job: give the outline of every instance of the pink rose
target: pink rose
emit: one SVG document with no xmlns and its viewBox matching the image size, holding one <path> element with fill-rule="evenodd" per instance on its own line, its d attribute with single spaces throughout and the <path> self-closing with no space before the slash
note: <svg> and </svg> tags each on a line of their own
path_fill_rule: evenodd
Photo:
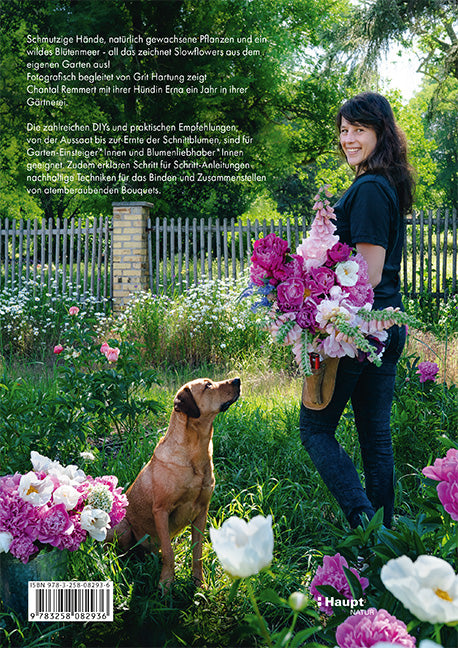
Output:
<svg viewBox="0 0 458 648">
<path fill-rule="evenodd" d="M 107 342 L 103 342 L 100 348 L 100 352 L 103 354 L 105 354 L 108 349 L 110 348 Z"/>
<path fill-rule="evenodd" d="M 289 250 L 288 243 L 273 233 L 271 233 L 265 237 L 255 241 L 253 253 L 251 260 L 255 265 L 259 265 L 267 270 L 272 271 L 272 269 L 277 268 L 282 264 L 285 255 Z"/>
<path fill-rule="evenodd" d="M 80 309 L 76 306 L 73 306 L 69 308 L 69 313 L 71 316 L 78 315 Z"/>
<path fill-rule="evenodd" d="M 305 286 L 303 281 L 293 277 L 279 284 L 277 288 L 277 301 L 279 309 L 284 312 L 298 311 L 302 305 L 304 300 Z"/>
<path fill-rule="evenodd" d="M 57 355 L 61 353 L 64 349 L 64 348 L 61 344 L 57 344 L 59 345 L 54 346 L 53 353 Z"/>
</svg>

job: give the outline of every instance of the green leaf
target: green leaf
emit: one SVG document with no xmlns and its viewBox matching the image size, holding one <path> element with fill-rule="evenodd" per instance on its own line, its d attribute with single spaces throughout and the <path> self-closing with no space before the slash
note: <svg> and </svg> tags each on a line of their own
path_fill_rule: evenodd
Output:
<svg viewBox="0 0 458 648">
<path fill-rule="evenodd" d="M 305 641 L 310 637 L 317 632 L 318 632 L 323 628 L 320 626 L 315 626 L 308 628 L 298 632 L 294 637 L 289 645 L 289 648 L 299 648 L 303 643 Z"/>
</svg>

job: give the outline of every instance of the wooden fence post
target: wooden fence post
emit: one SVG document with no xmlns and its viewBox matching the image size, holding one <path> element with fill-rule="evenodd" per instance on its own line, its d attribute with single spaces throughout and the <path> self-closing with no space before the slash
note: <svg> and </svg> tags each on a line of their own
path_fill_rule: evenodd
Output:
<svg viewBox="0 0 458 648">
<path fill-rule="evenodd" d="M 147 262 L 147 222 L 152 204 L 148 202 L 118 202 L 112 203 L 113 209 L 112 256 L 113 265 L 112 270 L 112 286 L 113 309 L 119 312 L 127 303 L 132 293 L 149 290 L 149 278 Z"/>
</svg>

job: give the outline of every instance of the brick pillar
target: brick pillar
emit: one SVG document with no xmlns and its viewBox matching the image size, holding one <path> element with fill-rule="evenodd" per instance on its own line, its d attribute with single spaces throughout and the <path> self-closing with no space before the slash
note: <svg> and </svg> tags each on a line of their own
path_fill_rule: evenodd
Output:
<svg viewBox="0 0 458 648">
<path fill-rule="evenodd" d="M 113 226 L 112 243 L 113 265 L 113 309 L 119 312 L 127 303 L 132 293 L 149 289 L 149 282 L 147 256 L 147 222 L 152 204 L 148 202 L 122 202 L 113 204 Z"/>
</svg>

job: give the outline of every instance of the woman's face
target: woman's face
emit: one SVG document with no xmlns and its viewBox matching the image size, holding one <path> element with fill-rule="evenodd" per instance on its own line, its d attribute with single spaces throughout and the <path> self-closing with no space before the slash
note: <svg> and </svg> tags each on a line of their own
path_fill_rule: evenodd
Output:
<svg viewBox="0 0 458 648">
<path fill-rule="evenodd" d="M 342 116 L 340 128 L 340 143 L 349 165 L 356 168 L 356 172 L 360 164 L 366 160 L 375 149 L 377 142 L 377 138 L 375 130 L 371 127 L 362 125 L 357 122 L 350 123 Z"/>
</svg>

